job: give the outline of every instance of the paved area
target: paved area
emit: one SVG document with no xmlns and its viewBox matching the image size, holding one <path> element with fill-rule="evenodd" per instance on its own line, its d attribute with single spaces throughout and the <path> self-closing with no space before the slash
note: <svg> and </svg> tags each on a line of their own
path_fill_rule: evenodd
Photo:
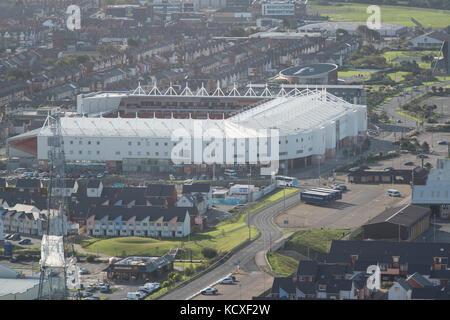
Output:
<svg viewBox="0 0 450 320">
<path fill-rule="evenodd" d="M 237 281 L 233 284 L 217 284 L 212 286 L 219 290 L 217 295 L 199 295 L 191 300 L 251 300 L 254 295 L 259 295 L 269 289 L 273 283 L 273 276 L 265 272 L 259 271 L 253 271 L 248 273 L 240 270 L 238 273 L 234 273 Z"/>
<path fill-rule="evenodd" d="M 411 188 L 409 185 L 382 184 L 378 185 L 350 184 L 346 184 L 350 190 L 343 194 L 343 199 L 326 206 L 318 206 L 302 203 L 288 210 L 275 218 L 275 222 L 281 227 L 320 228 L 355 228 L 360 226 L 383 211 L 388 207 L 394 207 L 408 204 L 410 200 Z M 385 191 L 390 188 L 398 189 L 403 196 L 397 198 L 388 196 Z"/>
<path fill-rule="evenodd" d="M 450 220 L 446 220 L 438 219 L 434 220 L 432 217 L 430 228 L 414 241 L 419 242 L 439 242 L 450 243 Z"/>
</svg>

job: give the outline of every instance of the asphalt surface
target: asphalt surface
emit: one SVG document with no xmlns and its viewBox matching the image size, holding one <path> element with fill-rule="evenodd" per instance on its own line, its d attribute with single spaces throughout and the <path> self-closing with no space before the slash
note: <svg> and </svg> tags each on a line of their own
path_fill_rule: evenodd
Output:
<svg viewBox="0 0 450 320">
<path fill-rule="evenodd" d="M 226 261 L 222 264 L 199 278 L 191 282 L 185 286 L 174 291 L 162 297 L 161 300 L 184 300 L 192 298 L 205 288 L 214 284 L 231 273 L 237 270 L 238 267 L 248 272 L 255 271 L 260 271 L 261 267 L 256 264 L 255 259 L 258 252 L 267 250 L 270 244 L 267 240 L 270 238 L 272 243 L 281 238 L 283 234 L 277 226 L 273 223 L 272 218 L 278 213 L 284 210 L 285 204 L 287 208 L 296 204 L 300 201 L 298 194 L 294 194 L 287 197 L 285 203 L 282 199 L 254 214 L 250 218 L 250 223 L 256 227 L 262 235 L 256 240 L 234 254 Z"/>
</svg>

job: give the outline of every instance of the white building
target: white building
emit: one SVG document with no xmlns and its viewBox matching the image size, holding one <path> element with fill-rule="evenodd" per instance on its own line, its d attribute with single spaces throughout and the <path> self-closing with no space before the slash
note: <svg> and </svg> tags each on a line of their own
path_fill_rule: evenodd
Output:
<svg viewBox="0 0 450 320">
<path fill-rule="evenodd" d="M 322 90 L 300 90 L 296 88 L 287 93 L 283 88 L 278 97 L 274 96 L 252 108 L 225 119 L 133 118 L 120 118 L 62 117 L 61 124 L 66 161 L 80 161 L 105 162 L 110 167 L 126 160 L 147 161 L 149 159 L 170 165 L 174 163 L 187 164 L 238 164 L 254 163 L 265 164 L 273 160 L 279 160 L 281 168 L 297 168 L 315 164 L 335 155 L 337 149 L 356 143 L 367 133 L 367 106 L 351 104 Z M 43 128 L 9 139 L 9 157 L 13 156 L 17 146 L 23 144 L 20 139 L 26 139 L 28 146 L 35 143 L 35 156 L 40 167 L 47 167 L 49 151 L 48 137 L 53 135 L 47 121 Z M 96 194 L 101 194 L 101 188 L 96 187 Z M 104 101 L 105 105 L 110 103 L 107 97 Z"/>
</svg>

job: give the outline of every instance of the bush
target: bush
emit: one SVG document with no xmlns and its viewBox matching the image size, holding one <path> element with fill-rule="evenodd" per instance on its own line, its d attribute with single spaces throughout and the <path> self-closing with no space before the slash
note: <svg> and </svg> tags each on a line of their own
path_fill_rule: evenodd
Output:
<svg viewBox="0 0 450 320">
<path fill-rule="evenodd" d="M 206 268 L 203 264 L 199 264 L 201 265 L 198 265 L 195 269 L 196 272 L 200 272 L 206 269 Z"/>
<path fill-rule="evenodd" d="M 96 262 L 96 256 L 94 255 L 89 255 L 87 256 L 86 257 L 86 262 L 92 263 Z"/>
<path fill-rule="evenodd" d="M 170 281 L 166 280 L 167 281 L 163 281 L 161 285 L 162 288 L 165 288 L 170 286 L 171 285 Z"/>
<path fill-rule="evenodd" d="M 216 249 L 212 248 L 203 248 L 201 252 L 204 257 L 210 259 L 211 259 L 217 256 L 217 252 Z"/>
<path fill-rule="evenodd" d="M 190 266 L 184 269 L 184 274 L 187 276 L 191 276 L 195 271 L 193 267 L 192 266 L 191 264 Z"/>
</svg>

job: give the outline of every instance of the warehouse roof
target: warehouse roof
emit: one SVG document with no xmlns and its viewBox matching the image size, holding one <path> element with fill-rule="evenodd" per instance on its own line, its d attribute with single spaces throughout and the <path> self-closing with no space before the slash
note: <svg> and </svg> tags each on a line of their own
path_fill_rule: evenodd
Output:
<svg viewBox="0 0 450 320">
<path fill-rule="evenodd" d="M 400 225 L 409 227 L 413 225 L 431 213 L 430 208 L 423 207 L 414 205 L 410 205 L 400 208 L 389 208 L 384 211 L 380 214 L 366 223 L 366 225 L 374 224 L 378 223 L 387 222 Z"/>
</svg>

